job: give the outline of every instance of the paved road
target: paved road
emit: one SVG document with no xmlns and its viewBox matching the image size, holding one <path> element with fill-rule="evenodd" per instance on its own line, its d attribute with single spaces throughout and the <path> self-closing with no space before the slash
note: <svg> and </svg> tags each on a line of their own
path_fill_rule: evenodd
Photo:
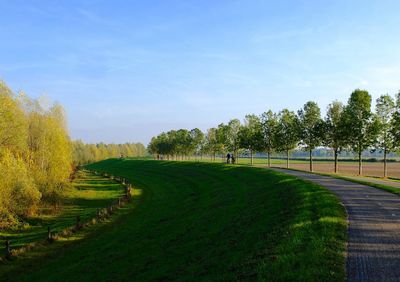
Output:
<svg viewBox="0 0 400 282">
<path fill-rule="evenodd" d="M 378 189 L 344 180 L 304 172 L 273 168 L 273 170 L 292 175 L 322 185 L 337 194 L 347 210 L 349 222 L 349 237 L 347 259 L 346 263 L 347 277 L 348 281 L 400 281 L 400 197 L 391 193 Z"/>
</svg>

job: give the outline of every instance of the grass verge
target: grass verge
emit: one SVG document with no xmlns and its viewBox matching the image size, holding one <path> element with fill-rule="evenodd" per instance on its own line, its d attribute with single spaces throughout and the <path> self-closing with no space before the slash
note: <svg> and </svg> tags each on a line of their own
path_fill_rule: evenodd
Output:
<svg viewBox="0 0 400 282">
<path fill-rule="evenodd" d="M 363 180 L 351 177 L 348 177 L 343 175 L 330 173 L 314 172 L 307 171 L 293 168 L 282 168 L 285 169 L 297 171 L 315 174 L 318 175 L 326 176 L 334 178 L 348 181 L 364 185 L 373 187 L 379 189 L 398 195 L 400 195 L 400 188 L 382 184 L 371 182 L 367 180 Z M 373 178 L 378 178 L 376 177 L 370 177 Z M 392 181 L 392 178 L 388 178 L 391 179 Z M 367 178 L 369 177 L 364 177 Z"/>
</svg>

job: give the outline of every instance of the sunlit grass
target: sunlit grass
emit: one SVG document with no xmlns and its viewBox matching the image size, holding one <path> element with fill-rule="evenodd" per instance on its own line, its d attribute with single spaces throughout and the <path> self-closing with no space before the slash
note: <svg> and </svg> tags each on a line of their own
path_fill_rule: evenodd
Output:
<svg viewBox="0 0 400 282">
<path fill-rule="evenodd" d="M 344 281 L 344 250 L 346 238 L 346 224 L 344 208 L 330 192 L 319 186 L 275 172 L 260 168 L 187 162 L 173 162 L 126 160 L 107 160 L 89 167 L 128 178 L 141 193 L 134 210 L 126 210 L 126 214 L 85 238 L 77 244 L 69 244 L 68 250 L 55 248 L 51 258 L 42 257 L 33 264 L 20 264 L 29 274 L 18 273 L 16 277 L 20 280 L 56 281 L 61 279 L 69 281 L 78 280 L 127 280 L 134 281 L 165 280 L 200 280 L 204 281 L 217 280 L 318 281 Z"/>
<path fill-rule="evenodd" d="M 0 243 L 3 247 L 5 239 L 10 240 L 12 248 L 18 248 L 30 243 L 46 239 L 47 233 L 47 227 L 50 226 L 52 232 L 59 232 L 67 227 L 73 226 L 76 222 L 76 218 L 78 215 L 83 222 L 93 218 L 96 214 L 97 209 L 104 208 L 114 201 L 124 193 L 123 186 L 104 177 L 81 172 L 81 177 L 74 181 L 71 188 L 63 194 L 65 198 L 63 203 L 59 209 L 55 211 L 52 207 L 42 209 L 37 216 L 25 219 L 23 224 L 17 228 L 10 230 L 6 230 L 0 231 Z"/>
</svg>

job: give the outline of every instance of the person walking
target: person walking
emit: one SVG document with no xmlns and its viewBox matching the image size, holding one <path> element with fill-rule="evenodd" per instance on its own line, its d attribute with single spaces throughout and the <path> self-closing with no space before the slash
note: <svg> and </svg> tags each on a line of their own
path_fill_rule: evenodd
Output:
<svg viewBox="0 0 400 282">
<path fill-rule="evenodd" d="M 229 152 L 226 157 L 227 159 L 227 163 L 228 165 L 231 161 L 231 155 Z"/>
</svg>

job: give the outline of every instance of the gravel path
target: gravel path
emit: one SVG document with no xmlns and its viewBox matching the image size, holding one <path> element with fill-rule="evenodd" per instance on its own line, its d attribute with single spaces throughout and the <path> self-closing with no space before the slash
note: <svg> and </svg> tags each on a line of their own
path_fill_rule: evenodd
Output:
<svg viewBox="0 0 400 282">
<path fill-rule="evenodd" d="M 348 181 L 304 172 L 273 168 L 273 170 L 295 176 L 302 179 L 314 182 L 327 188 L 337 194 L 347 210 L 349 223 L 349 238 L 346 263 L 347 281 L 400 281 L 400 197 L 388 192 L 364 185 L 358 184 Z"/>
</svg>

